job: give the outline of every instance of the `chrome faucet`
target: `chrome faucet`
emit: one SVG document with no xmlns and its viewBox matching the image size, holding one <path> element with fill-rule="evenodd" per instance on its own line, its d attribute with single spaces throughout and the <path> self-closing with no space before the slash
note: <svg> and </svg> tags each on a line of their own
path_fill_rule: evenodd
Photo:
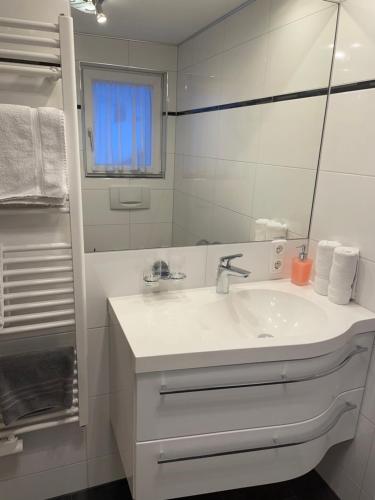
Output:
<svg viewBox="0 0 375 500">
<path fill-rule="evenodd" d="M 234 254 L 236 255 L 225 256 L 221 257 L 219 263 L 217 272 L 216 287 L 216 292 L 222 294 L 228 294 L 229 290 L 230 280 L 229 281 L 230 276 L 236 276 L 240 277 L 247 278 L 251 272 L 231 265 L 231 260 L 238 258 L 243 257 L 243 254 Z"/>
</svg>

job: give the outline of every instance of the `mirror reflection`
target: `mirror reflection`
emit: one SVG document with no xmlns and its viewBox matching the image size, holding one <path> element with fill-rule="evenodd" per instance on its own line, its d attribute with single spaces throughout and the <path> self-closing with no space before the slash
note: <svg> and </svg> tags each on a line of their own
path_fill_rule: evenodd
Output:
<svg viewBox="0 0 375 500">
<path fill-rule="evenodd" d="M 108 22 L 99 25 L 94 17 L 75 9 L 76 53 L 80 105 L 85 252 L 307 238 L 308 234 L 320 151 L 337 16 L 337 6 L 323 0 L 259 0 L 247 2 L 224 0 L 216 4 L 201 2 L 187 12 L 176 9 L 165 18 L 152 20 L 145 14 L 129 11 L 126 26 L 115 22 L 127 5 L 102 4 Z M 132 13 L 139 24 L 132 25 Z"/>
</svg>

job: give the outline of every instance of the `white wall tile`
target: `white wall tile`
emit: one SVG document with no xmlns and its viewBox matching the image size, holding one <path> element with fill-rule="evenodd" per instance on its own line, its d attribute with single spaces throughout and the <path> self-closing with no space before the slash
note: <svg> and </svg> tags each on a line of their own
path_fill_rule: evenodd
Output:
<svg viewBox="0 0 375 500">
<path fill-rule="evenodd" d="M 325 130 L 325 137 L 321 165 L 322 170 L 375 176 L 374 162 L 375 154 L 375 143 L 373 139 L 373 130 L 375 126 L 375 90 L 372 89 L 331 95 L 329 102 L 329 110 Z"/>
<path fill-rule="evenodd" d="M 223 53 L 221 57 L 221 66 L 222 70 L 220 76 L 222 89 L 221 98 L 211 104 L 236 102 L 253 99 L 265 96 L 265 80 L 267 60 L 268 38 L 264 35 Z"/>
<path fill-rule="evenodd" d="M 172 221 L 167 223 L 135 223 L 130 226 L 131 249 L 143 249 L 165 247 L 170 247 L 172 243 Z"/>
<path fill-rule="evenodd" d="M 333 84 L 336 85 L 375 78 L 375 33 L 373 27 L 373 20 L 375 13 L 375 5 L 373 0 L 347 0 L 342 3 L 339 28 L 337 51 L 335 61 L 335 69 L 333 77 Z"/>
<path fill-rule="evenodd" d="M 324 87 L 328 86 L 336 21 L 336 8 L 332 7 L 309 16 L 271 32 L 269 36 L 269 53 L 266 83 L 266 95 L 272 96 L 291 92 Z"/>
<path fill-rule="evenodd" d="M 217 160 L 214 183 L 214 203 L 222 207 L 244 215 L 251 216 L 255 184 L 256 168 L 255 164 L 239 162 L 235 162 L 226 160 Z"/>
<path fill-rule="evenodd" d="M 225 29 L 224 22 L 221 22 L 214 25 L 209 29 L 204 31 L 193 38 L 192 42 L 193 50 L 193 64 L 196 64 L 213 56 L 223 51 L 224 47 L 224 37 Z"/>
<path fill-rule="evenodd" d="M 356 302 L 370 310 L 375 312 L 375 262 L 364 259 L 360 259 L 358 271 L 358 275 L 357 284 L 356 288 L 355 295 Z M 374 412 L 374 418 L 375 416 L 375 410 Z M 375 385 L 375 379 L 374 382 Z"/>
<path fill-rule="evenodd" d="M 175 174 L 175 189 L 186 194 L 189 194 L 207 201 L 213 201 L 215 187 L 216 167 L 218 160 L 211 158 L 192 156 L 176 155 Z"/>
<path fill-rule="evenodd" d="M 29 475 L 79 462 L 86 460 L 85 434 L 85 430 L 75 423 L 56 428 L 44 430 L 27 434 L 23 436 L 24 444 L 24 450 L 22 454 L 12 455 L 0 458 L 0 485 L 2 480 L 9 479 L 21 476 Z M 0 498 L 5 498 L 1 496 L 1 485 L 0 488 Z"/>
<path fill-rule="evenodd" d="M 84 225 L 96 225 L 119 224 L 129 224 L 130 220 L 130 211 L 124 210 L 112 210 L 110 206 L 110 193 L 109 189 L 91 189 L 83 191 L 83 213 Z M 116 185 L 114 180 L 112 186 Z"/>
<path fill-rule="evenodd" d="M 86 466 L 86 462 L 79 463 L 35 474 L 28 475 L 5 481 L 0 481 L 0 498 L 6 500 L 45 500 L 54 497 L 86 489 L 88 484 L 87 479 Z"/>
<path fill-rule="evenodd" d="M 90 62 L 125 66 L 129 65 L 129 43 L 127 40 L 112 38 L 100 37 L 91 35 L 75 34 L 75 50 L 76 60 L 82 62 Z"/>
<path fill-rule="evenodd" d="M 110 423 L 109 394 L 89 398 L 89 420 L 87 428 L 87 447 L 88 459 L 89 459 L 112 454 L 116 451 L 116 447 Z"/>
<path fill-rule="evenodd" d="M 273 103 L 262 106 L 262 122 L 260 138 L 260 163 L 306 168 L 316 170 L 318 163 L 326 101 L 324 96 Z"/>
<path fill-rule="evenodd" d="M 138 67 L 146 69 L 151 69 L 159 71 L 177 71 L 177 49 L 175 46 L 163 44 L 154 43 L 139 41 L 129 41 L 129 66 Z"/>
<path fill-rule="evenodd" d="M 324 9 L 331 8 L 334 8 L 322 0 L 271 0 L 270 29 L 275 29 L 295 21 Z"/>
<path fill-rule="evenodd" d="M 264 165 L 259 165 L 256 170 L 256 178 L 254 192 L 254 197 L 252 215 L 254 219 L 261 218 L 267 218 L 274 219 L 287 224 L 289 230 L 307 237 L 316 175 L 314 170 Z"/>
<path fill-rule="evenodd" d="M 88 487 L 94 487 L 103 484 L 109 483 L 115 481 L 125 478 L 125 475 L 119 454 L 117 453 L 109 455 L 88 460 Z"/>
<path fill-rule="evenodd" d="M 224 22 L 225 36 L 224 48 L 227 50 L 243 43 L 249 40 L 260 36 L 268 32 L 269 26 L 270 0 L 257 0 L 226 19 Z"/>
<path fill-rule="evenodd" d="M 84 245 L 86 253 L 97 251 L 109 251 L 130 249 L 131 245 L 130 240 L 130 225 L 93 225 L 92 226 L 86 225 L 84 227 Z"/>
<path fill-rule="evenodd" d="M 151 189 L 150 192 L 150 208 L 148 209 L 135 210 L 129 211 L 130 219 L 130 224 L 149 223 L 163 223 L 172 221 L 173 201 L 173 190 Z"/>
<path fill-rule="evenodd" d="M 194 46 L 193 48 L 194 39 L 190 39 L 182 44 L 178 47 L 178 70 L 180 70 L 192 65 L 193 63 L 193 58 Z"/>
<path fill-rule="evenodd" d="M 331 239 L 341 241 L 344 245 L 358 246 L 363 257 L 375 261 L 375 236 L 371 228 L 375 226 L 375 178 L 354 175 L 325 172 L 321 172 L 319 176 L 319 184 L 314 209 L 314 213 L 311 237 L 316 240 Z"/>
<path fill-rule="evenodd" d="M 247 242 L 250 240 L 251 228 L 251 221 L 250 217 L 238 213 L 216 205 L 213 209 L 212 223 L 209 235 L 209 240 L 212 242 L 226 243 L 241 242 Z"/>
<path fill-rule="evenodd" d="M 179 88 L 182 100 L 181 106 L 178 106 L 180 110 L 205 107 L 215 105 L 220 102 L 221 92 L 222 64 L 223 64 L 221 56 L 215 56 L 205 61 L 197 64 L 179 73 L 181 84 Z"/>
<path fill-rule="evenodd" d="M 222 159 L 247 162 L 257 162 L 259 157 L 259 126 L 261 114 L 261 106 L 255 106 L 251 107 L 246 107 L 231 109 L 214 113 L 207 113 L 214 116 L 215 120 L 220 121 L 219 152 L 213 155 Z"/>
<path fill-rule="evenodd" d="M 108 330 L 105 328 L 88 329 L 88 386 L 89 396 L 96 396 L 109 393 L 109 349 Z"/>
</svg>

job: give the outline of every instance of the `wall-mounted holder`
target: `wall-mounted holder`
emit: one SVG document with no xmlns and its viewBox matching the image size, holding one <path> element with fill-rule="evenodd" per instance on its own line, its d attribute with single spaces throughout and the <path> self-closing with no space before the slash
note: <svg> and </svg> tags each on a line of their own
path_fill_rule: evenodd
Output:
<svg viewBox="0 0 375 500">
<path fill-rule="evenodd" d="M 150 189 L 145 187 L 140 187 L 127 186 L 123 187 L 109 187 L 110 195 L 110 206 L 111 210 L 127 210 L 150 209 Z"/>
<path fill-rule="evenodd" d="M 185 273 L 177 271 L 171 271 L 168 264 L 164 260 L 160 260 L 154 262 L 150 271 L 148 271 L 144 274 L 143 279 L 146 285 L 151 287 L 159 284 L 160 280 L 173 280 L 177 281 L 185 279 L 187 277 Z"/>
</svg>

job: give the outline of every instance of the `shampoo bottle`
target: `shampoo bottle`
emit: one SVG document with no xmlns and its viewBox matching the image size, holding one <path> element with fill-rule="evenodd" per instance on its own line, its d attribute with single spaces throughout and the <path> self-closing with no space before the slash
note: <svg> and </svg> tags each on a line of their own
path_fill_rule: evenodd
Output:
<svg viewBox="0 0 375 500">
<path fill-rule="evenodd" d="M 313 263 L 312 259 L 309 259 L 306 252 L 306 245 L 301 245 L 300 247 L 296 247 L 301 249 L 298 257 L 293 258 L 292 265 L 291 281 L 295 284 L 300 286 L 307 285 L 309 282 Z"/>
</svg>

